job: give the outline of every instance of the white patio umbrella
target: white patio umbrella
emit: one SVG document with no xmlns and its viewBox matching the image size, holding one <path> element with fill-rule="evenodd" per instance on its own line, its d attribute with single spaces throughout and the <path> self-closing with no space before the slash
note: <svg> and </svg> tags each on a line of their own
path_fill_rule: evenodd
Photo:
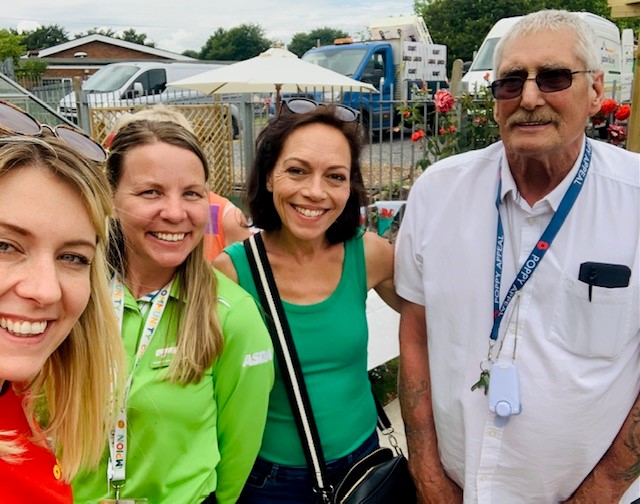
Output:
<svg viewBox="0 0 640 504">
<path fill-rule="evenodd" d="M 281 92 L 301 92 L 308 88 L 348 88 L 353 91 L 369 91 L 378 93 L 373 85 L 355 80 L 338 73 L 300 59 L 293 53 L 282 48 L 271 48 L 256 57 L 169 83 L 168 86 L 191 89 L 210 94 L 239 93 L 276 93 L 276 103 L 279 104 Z"/>
</svg>

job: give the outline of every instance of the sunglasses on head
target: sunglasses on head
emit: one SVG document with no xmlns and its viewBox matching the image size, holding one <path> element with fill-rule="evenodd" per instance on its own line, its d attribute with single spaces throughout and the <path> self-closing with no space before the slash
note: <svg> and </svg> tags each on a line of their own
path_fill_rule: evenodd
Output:
<svg viewBox="0 0 640 504">
<path fill-rule="evenodd" d="M 67 125 L 58 125 L 53 127 L 48 125 L 42 124 L 35 118 L 25 111 L 11 103 L 0 100 L 0 130 L 3 130 L 10 134 L 29 136 L 40 136 L 45 128 L 49 130 L 58 138 L 82 155 L 94 161 L 101 162 L 107 160 L 107 153 L 102 147 L 87 135 Z"/>
<path fill-rule="evenodd" d="M 292 98 L 287 98 L 282 100 L 280 111 L 282 114 L 282 107 L 286 107 L 287 111 L 297 114 L 302 114 L 312 111 L 321 106 L 333 106 L 334 108 L 336 117 L 342 121 L 348 123 L 357 121 L 359 115 L 359 111 L 345 105 L 334 103 L 324 104 L 326 103 L 317 102 L 311 99 L 302 97 L 294 97 Z"/>
<path fill-rule="evenodd" d="M 523 70 L 515 73 L 503 78 L 493 81 L 490 87 L 493 95 L 498 100 L 504 100 L 516 98 L 521 95 L 525 82 L 529 80 L 534 80 L 541 92 L 550 93 L 561 91 L 568 88 L 572 85 L 573 75 L 584 73 L 593 73 L 593 70 L 584 70 L 572 71 L 569 69 L 550 69 L 541 71 L 534 78 L 527 78 L 528 72 Z"/>
</svg>

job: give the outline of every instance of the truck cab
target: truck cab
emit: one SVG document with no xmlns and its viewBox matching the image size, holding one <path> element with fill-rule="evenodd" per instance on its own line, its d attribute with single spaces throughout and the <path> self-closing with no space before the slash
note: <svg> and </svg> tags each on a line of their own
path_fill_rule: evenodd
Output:
<svg viewBox="0 0 640 504">
<path fill-rule="evenodd" d="M 356 42 L 349 38 L 335 40 L 333 44 L 310 49 L 301 57 L 305 61 L 318 65 L 356 80 L 371 84 L 378 90 L 379 94 L 341 90 L 313 90 L 292 94 L 284 94 L 283 98 L 294 96 L 304 96 L 318 101 L 342 103 L 360 111 L 363 125 L 369 130 L 378 134 L 399 125 L 401 120 L 396 108 L 397 100 L 415 100 L 414 89 L 422 89 L 425 85 L 435 93 L 437 89 L 446 87 L 446 46 L 434 44 L 423 20 L 418 16 L 398 16 L 373 21 L 368 28 L 371 40 Z"/>
<path fill-rule="evenodd" d="M 322 94 L 313 98 L 328 101 L 339 102 L 361 111 L 363 124 L 367 127 L 376 130 L 385 129 L 394 126 L 394 106 L 392 102 L 394 98 L 395 70 L 393 62 L 393 50 L 390 43 L 374 41 L 368 42 L 351 42 L 349 38 L 336 41 L 333 45 L 316 48 L 306 52 L 303 56 L 303 60 L 337 72 L 359 81 L 371 84 L 378 90 L 378 94 L 363 92 L 355 92 L 347 91 L 343 93 L 336 91 Z"/>
</svg>

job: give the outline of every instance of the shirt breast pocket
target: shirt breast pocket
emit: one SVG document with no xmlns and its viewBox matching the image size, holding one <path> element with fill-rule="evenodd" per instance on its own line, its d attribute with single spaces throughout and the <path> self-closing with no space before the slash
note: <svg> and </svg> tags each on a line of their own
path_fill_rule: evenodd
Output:
<svg viewBox="0 0 640 504">
<path fill-rule="evenodd" d="M 633 337 L 638 334 L 638 324 L 639 312 L 636 285 L 620 288 L 611 288 L 593 287 L 591 299 L 589 301 L 589 286 L 585 283 L 564 274 L 557 288 L 554 314 L 548 339 L 555 344 L 576 355 L 595 358 L 613 358 L 620 354 Z"/>
</svg>

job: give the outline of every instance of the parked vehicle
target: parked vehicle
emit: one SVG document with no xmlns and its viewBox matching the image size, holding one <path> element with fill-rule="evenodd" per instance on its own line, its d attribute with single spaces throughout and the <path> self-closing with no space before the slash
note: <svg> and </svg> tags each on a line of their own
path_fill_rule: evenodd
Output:
<svg viewBox="0 0 640 504">
<path fill-rule="evenodd" d="M 623 31 L 623 40 L 629 45 L 628 39 L 630 34 L 631 41 L 630 58 L 626 58 L 623 65 L 623 48 L 620 31 L 614 23 L 606 19 L 591 13 L 580 12 L 576 13 L 594 28 L 597 35 L 601 58 L 602 67 L 605 72 L 605 96 L 614 97 L 619 101 L 628 101 L 631 97 L 631 84 L 633 77 L 631 67 L 633 59 L 633 30 Z M 494 78 L 493 58 L 496 45 L 500 39 L 522 16 L 501 18 L 490 30 L 473 60 L 470 70 L 463 77 L 461 81 L 461 91 L 474 92 L 482 87 L 486 87 Z"/>
<path fill-rule="evenodd" d="M 167 88 L 167 82 L 178 80 L 222 66 L 218 64 L 174 62 L 125 62 L 106 65 L 82 83 L 82 90 L 87 92 L 87 99 L 90 107 L 104 107 L 162 103 L 169 104 L 211 103 L 214 99 L 209 95 L 191 90 Z M 76 98 L 75 93 L 69 93 L 59 101 L 59 111 L 63 116 L 77 124 L 78 120 Z M 234 137 L 238 136 L 240 128 L 240 116 L 236 104 L 230 104 Z"/>
<path fill-rule="evenodd" d="M 392 100 L 416 100 L 416 91 L 425 87 L 433 94 L 437 89 L 447 87 L 446 63 L 447 59 L 446 46 L 434 43 L 422 18 L 418 16 L 399 16 L 373 21 L 368 28 L 371 41 L 355 42 L 349 38 L 335 40 L 334 44 L 311 49 L 302 56 L 303 60 L 316 64 L 360 81 L 370 83 L 378 90 L 379 94 L 335 90 L 331 91 L 313 91 L 297 94 L 321 101 L 337 101 L 361 111 L 363 124 L 375 132 L 380 132 L 398 125 L 401 119 Z"/>
</svg>

